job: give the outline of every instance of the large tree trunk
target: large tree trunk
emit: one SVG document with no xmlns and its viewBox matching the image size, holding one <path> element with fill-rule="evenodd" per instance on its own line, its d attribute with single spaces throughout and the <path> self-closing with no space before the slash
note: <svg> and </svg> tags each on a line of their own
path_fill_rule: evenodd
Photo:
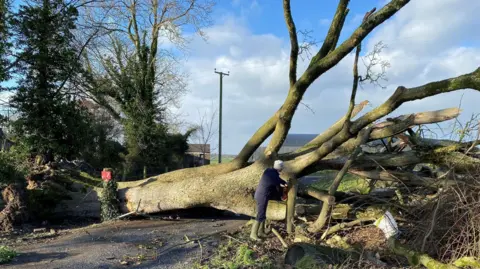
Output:
<svg viewBox="0 0 480 269">
<path fill-rule="evenodd" d="M 134 211 L 138 206 L 140 212 L 147 213 L 155 213 L 163 211 L 200 207 L 211 207 L 222 210 L 227 210 L 236 213 L 251 216 L 255 216 L 255 203 L 253 197 L 256 187 L 266 166 L 265 164 L 258 162 L 245 168 L 224 174 L 195 176 L 189 176 L 181 173 L 180 171 L 176 173 L 178 177 L 174 178 L 168 174 L 164 175 L 169 179 L 167 180 L 161 176 L 140 181 L 130 182 L 119 182 L 119 197 L 122 203 L 121 207 L 122 211 L 127 212 Z M 270 202 L 267 211 L 267 218 L 274 220 L 285 219 L 286 208 L 285 203 L 277 202 Z"/>
</svg>

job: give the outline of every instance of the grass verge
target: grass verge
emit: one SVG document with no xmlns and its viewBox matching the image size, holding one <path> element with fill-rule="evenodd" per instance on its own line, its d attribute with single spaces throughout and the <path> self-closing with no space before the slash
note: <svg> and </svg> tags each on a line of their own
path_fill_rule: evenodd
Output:
<svg viewBox="0 0 480 269">
<path fill-rule="evenodd" d="M 0 264 L 3 264 L 11 262 L 14 258 L 18 255 L 16 251 L 6 246 L 0 246 Z"/>
</svg>

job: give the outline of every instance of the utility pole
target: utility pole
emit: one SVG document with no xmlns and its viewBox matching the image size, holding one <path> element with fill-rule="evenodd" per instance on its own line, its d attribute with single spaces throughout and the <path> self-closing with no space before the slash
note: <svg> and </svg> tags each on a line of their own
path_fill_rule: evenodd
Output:
<svg viewBox="0 0 480 269">
<path fill-rule="evenodd" d="M 227 73 L 220 72 L 216 71 L 216 67 L 214 70 L 215 73 L 219 74 L 220 80 L 220 88 L 219 107 L 219 145 L 218 162 L 221 163 L 222 151 L 222 94 L 223 80 L 223 76 L 229 76 L 229 72 Z"/>
</svg>

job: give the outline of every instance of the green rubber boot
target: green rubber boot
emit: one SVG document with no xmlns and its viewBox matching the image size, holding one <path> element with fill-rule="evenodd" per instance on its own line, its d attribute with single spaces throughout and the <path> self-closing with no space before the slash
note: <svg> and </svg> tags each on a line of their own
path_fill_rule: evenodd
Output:
<svg viewBox="0 0 480 269">
<path fill-rule="evenodd" d="M 261 240 L 258 236 L 258 231 L 260 226 L 260 222 L 259 222 L 255 220 L 252 226 L 251 235 L 250 233 L 250 238 L 254 241 L 261 241 Z"/>
<path fill-rule="evenodd" d="M 261 222 L 259 226 L 258 232 L 258 236 L 262 238 L 266 238 L 267 236 L 267 234 L 265 232 L 265 221 L 263 222 Z"/>
</svg>

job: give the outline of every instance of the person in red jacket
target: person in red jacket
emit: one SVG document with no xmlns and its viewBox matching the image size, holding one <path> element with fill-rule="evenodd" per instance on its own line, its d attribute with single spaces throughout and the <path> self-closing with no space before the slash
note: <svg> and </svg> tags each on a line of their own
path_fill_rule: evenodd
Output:
<svg viewBox="0 0 480 269">
<path fill-rule="evenodd" d="M 287 182 L 280 178 L 280 172 L 283 170 L 284 166 L 283 162 L 280 160 L 275 160 L 273 168 L 267 168 L 264 172 L 255 193 L 254 197 L 256 202 L 257 208 L 257 215 L 253 225 L 250 237 L 252 240 L 259 241 L 259 236 L 262 237 L 266 236 L 264 230 L 265 228 L 266 212 L 269 200 L 274 200 L 281 201 L 283 194 L 284 190 L 283 188 L 287 186 Z"/>
</svg>

